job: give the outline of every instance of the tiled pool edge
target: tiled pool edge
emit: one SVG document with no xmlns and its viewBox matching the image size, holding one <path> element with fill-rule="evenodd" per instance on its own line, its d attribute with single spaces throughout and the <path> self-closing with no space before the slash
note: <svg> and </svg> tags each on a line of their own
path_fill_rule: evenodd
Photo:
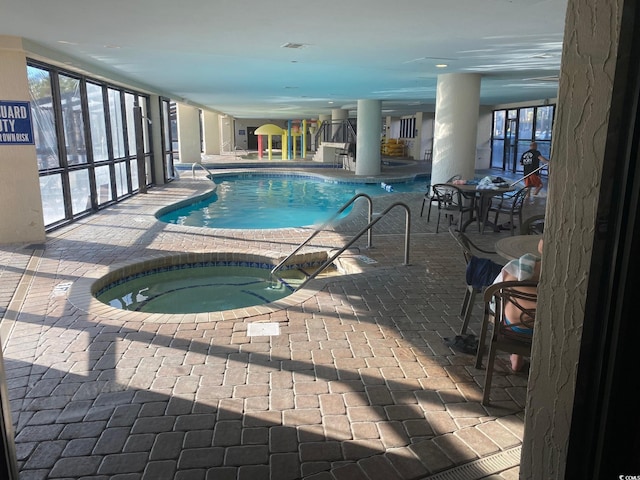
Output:
<svg viewBox="0 0 640 480">
<path fill-rule="evenodd" d="M 309 281 L 306 285 L 280 300 L 264 304 L 229 310 L 210 312 L 183 314 L 151 313 L 130 311 L 109 306 L 96 298 L 93 294 L 122 275 L 129 276 L 156 267 L 176 265 L 183 263 L 192 263 L 214 259 L 218 261 L 246 261 L 267 262 L 277 264 L 284 256 L 278 252 L 264 252 L 253 254 L 242 251 L 225 250 L 218 252 L 187 252 L 175 255 L 157 255 L 112 265 L 95 270 L 91 274 L 75 281 L 68 292 L 68 301 L 78 309 L 91 315 L 126 321 L 157 323 L 197 323 L 230 319 L 250 318 L 275 312 L 302 303 L 318 293 L 331 279 L 326 277 L 317 278 Z M 298 255 L 294 258 L 302 263 L 320 255 L 326 256 L 326 252 L 311 252 Z"/>
</svg>

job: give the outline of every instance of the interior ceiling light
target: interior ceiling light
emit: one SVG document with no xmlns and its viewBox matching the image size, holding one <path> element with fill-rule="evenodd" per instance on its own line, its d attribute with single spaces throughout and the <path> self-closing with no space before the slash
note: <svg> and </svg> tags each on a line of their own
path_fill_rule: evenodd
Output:
<svg viewBox="0 0 640 480">
<path fill-rule="evenodd" d="M 446 64 L 436 64 L 435 67 L 438 68 L 445 68 L 449 66 Z"/>
<path fill-rule="evenodd" d="M 432 57 L 424 56 L 426 57 L 421 57 L 402 62 L 403 64 L 407 64 L 411 63 L 429 61 L 435 60 L 448 61 L 452 61 L 456 60 L 454 58 L 440 57 Z"/>
<path fill-rule="evenodd" d="M 282 45 L 281 44 L 281 48 L 299 49 L 304 47 L 305 45 L 306 44 L 298 43 L 288 42 Z"/>
</svg>

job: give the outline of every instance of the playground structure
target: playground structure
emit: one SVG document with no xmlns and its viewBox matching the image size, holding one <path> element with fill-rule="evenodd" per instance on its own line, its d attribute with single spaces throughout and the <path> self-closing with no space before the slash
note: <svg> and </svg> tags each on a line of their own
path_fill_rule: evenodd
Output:
<svg viewBox="0 0 640 480">
<path fill-rule="evenodd" d="M 300 158 L 305 158 L 307 150 L 307 128 L 312 135 L 317 128 L 318 124 L 316 120 L 301 120 L 288 120 L 286 129 L 274 124 L 265 124 L 259 127 L 255 130 L 254 134 L 258 136 L 258 155 L 261 160 L 264 152 L 263 137 L 267 135 L 267 148 L 268 160 L 273 160 L 273 135 L 280 135 L 282 140 L 282 159 L 285 160 L 298 158 L 297 156 L 299 144 L 299 150 Z"/>
</svg>

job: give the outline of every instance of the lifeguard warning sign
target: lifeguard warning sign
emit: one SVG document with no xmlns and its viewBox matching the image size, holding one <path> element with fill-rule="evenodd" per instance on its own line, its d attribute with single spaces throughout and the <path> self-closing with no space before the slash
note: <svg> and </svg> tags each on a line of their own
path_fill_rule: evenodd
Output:
<svg viewBox="0 0 640 480">
<path fill-rule="evenodd" d="M 31 112 L 29 102 L 23 101 L 0 101 L 0 145 L 34 144 L 33 131 L 31 117 Z"/>
</svg>

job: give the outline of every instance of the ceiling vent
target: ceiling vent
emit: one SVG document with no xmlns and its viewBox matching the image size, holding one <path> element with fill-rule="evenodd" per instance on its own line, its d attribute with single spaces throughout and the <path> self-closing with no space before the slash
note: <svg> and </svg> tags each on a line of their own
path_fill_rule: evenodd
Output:
<svg viewBox="0 0 640 480">
<path fill-rule="evenodd" d="M 282 45 L 281 44 L 281 48 L 299 49 L 304 47 L 305 45 L 306 44 L 297 43 L 293 43 L 289 42 Z"/>
</svg>

